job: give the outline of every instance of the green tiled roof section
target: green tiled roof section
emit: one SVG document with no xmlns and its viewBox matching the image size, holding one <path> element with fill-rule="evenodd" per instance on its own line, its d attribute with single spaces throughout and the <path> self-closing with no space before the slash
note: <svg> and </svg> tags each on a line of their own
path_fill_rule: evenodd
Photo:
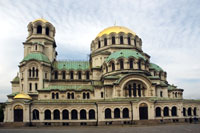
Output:
<svg viewBox="0 0 200 133">
<path fill-rule="evenodd" d="M 121 57 L 126 58 L 133 57 L 137 59 L 141 58 L 142 59 L 146 60 L 144 56 L 138 52 L 134 50 L 122 50 L 115 52 L 110 55 L 106 60 L 106 62 L 108 62 L 113 59 L 117 59 Z"/>
<path fill-rule="evenodd" d="M 159 79 L 161 77 L 157 76 L 147 76 L 151 79 Z"/>
<path fill-rule="evenodd" d="M 11 81 L 14 82 L 19 82 L 19 77 L 17 76 Z"/>
<path fill-rule="evenodd" d="M 153 63 L 150 63 L 150 67 L 148 68 L 153 69 L 155 69 L 157 71 L 163 71 L 163 69 L 157 65 Z"/>
<path fill-rule="evenodd" d="M 50 62 L 47 56 L 41 53 L 31 53 L 29 54 L 25 57 L 24 58 L 22 62 L 24 61 L 35 60 L 42 61 L 47 63 L 51 63 Z"/>
<path fill-rule="evenodd" d="M 173 85 L 168 85 L 168 90 L 173 90 L 177 89 L 177 87 Z"/>
<path fill-rule="evenodd" d="M 47 91 L 55 90 L 64 91 L 69 91 L 67 90 L 72 91 L 84 91 L 82 90 L 94 91 L 94 87 L 90 85 L 64 85 L 62 86 L 50 86 L 42 89 L 40 90 Z"/>
<path fill-rule="evenodd" d="M 13 96 L 13 97 L 17 95 L 18 94 L 20 93 L 18 92 L 14 92 L 16 93 L 12 93 L 6 96 Z"/>
<path fill-rule="evenodd" d="M 56 63 L 55 61 L 53 65 L 54 67 L 55 68 L 59 70 L 88 70 L 90 67 L 89 61 L 56 61 Z"/>
</svg>

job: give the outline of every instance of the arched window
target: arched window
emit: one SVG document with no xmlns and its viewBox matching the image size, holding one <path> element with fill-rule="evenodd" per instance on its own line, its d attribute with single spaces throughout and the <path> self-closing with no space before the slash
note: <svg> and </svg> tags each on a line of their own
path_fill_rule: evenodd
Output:
<svg viewBox="0 0 200 133">
<path fill-rule="evenodd" d="M 169 116 L 169 109 L 170 108 L 166 107 L 164 109 L 164 116 Z"/>
<path fill-rule="evenodd" d="M 32 116 L 33 114 L 33 120 L 39 120 L 39 111 L 36 109 L 34 109 L 33 112 Z"/>
<path fill-rule="evenodd" d="M 64 120 L 69 119 L 69 111 L 67 110 L 63 110 L 62 113 L 62 119 Z"/>
<path fill-rule="evenodd" d="M 70 99 L 70 93 L 67 93 L 67 99 Z"/>
<path fill-rule="evenodd" d="M 98 41 L 98 48 L 101 48 L 101 43 L 102 42 Z"/>
<path fill-rule="evenodd" d="M 193 115 L 196 116 L 198 114 L 196 112 L 197 108 L 195 107 L 193 111 Z"/>
<path fill-rule="evenodd" d="M 141 70 L 141 60 L 139 60 L 138 63 L 138 69 Z"/>
<path fill-rule="evenodd" d="M 112 44 L 115 44 L 115 37 L 112 37 Z"/>
<path fill-rule="evenodd" d="M 82 75 L 81 71 L 78 71 L 78 78 L 79 80 L 82 79 Z"/>
<path fill-rule="evenodd" d="M 123 111 L 123 118 L 129 118 L 129 109 L 128 108 L 124 108 Z"/>
<path fill-rule="evenodd" d="M 105 117 L 106 119 L 110 119 L 111 117 L 111 109 L 107 108 L 106 110 L 105 108 Z"/>
<path fill-rule="evenodd" d="M 107 46 L 107 38 L 104 38 L 104 46 Z"/>
<path fill-rule="evenodd" d="M 58 79 L 58 71 L 55 71 L 54 74 L 54 79 Z"/>
<path fill-rule="evenodd" d="M 72 110 L 71 113 L 71 119 L 73 120 L 77 120 L 78 119 L 77 114 L 77 110 Z"/>
<path fill-rule="evenodd" d="M 29 83 L 29 91 L 32 91 L 32 83 Z"/>
<path fill-rule="evenodd" d="M 74 99 L 74 93 L 71 93 L 71 98 Z"/>
<path fill-rule="evenodd" d="M 172 107 L 171 112 L 172 116 L 177 116 L 177 109 L 174 105 L 174 107 Z"/>
<path fill-rule="evenodd" d="M 39 71 L 40 70 L 36 69 L 36 77 L 38 77 Z"/>
<path fill-rule="evenodd" d="M 90 111 L 89 109 L 89 119 L 95 119 L 95 112 L 92 108 Z"/>
<path fill-rule="evenodd" d="M 62 71 L 62 78 L 63 80 L 66 79 L 66 72 L 64 71 Z"/>
<path fill-rule="evenodd" d="M 111 63 L 112 71 L 116 70 L 115 69 L 115 63 L 113 62 Z"/>
<path fill-rule="evenodd" d="M 46 35 L 50 36 L 49 35 L 49 27 L 46 27 Z"/>
<path fill-rule="evenodd" d="M 35 77 L 35 68 L 33 66 L 32 71 L 32 77 Z"/>
<path fill-rule="evenodd" d="M 37 52 L 37 44 L 35 44 L 35 49 Z"/>
<path fill-rule="evenodd" d="M 51 111 L 49 110 L 45 110 L 45 114 L 44 112 L 45 116 L 45 120 L 51 120 Z"/>
<path fill-rule="evenodd" d="M 120 36 L 120 44 L 123 44 L 123 36 Z"/>
<path fill-rule="evenodd" d="M 87 99 L 90 99 L 90 93 L 88 91 L 87 95 Z"/>
<path fill-rule="evenodd" d="M 188 111 L 188 116 L 192 116 L 192 111 L 191 107 L 189 107 L 187 113 Z"/>
<path fill-rule="evenodd" d="M 183 108 L 183 116 L 186 116 L 186 108 Z"/>
<path fill-rule="evenodd" d="M 56 93 L 56 99 L 59 99 L 59 93 Z"/>
<path fill-rule="evenodd" d="M 122 59 L 119 61 L 120 65 L 120 70 L 124 69 L 124 63 Z"/>
<path fill-rule="evenodd" d="M 175 96 L 177 99 L 177 92 L 175 92 Z"/>
<path fill-rule="evenodd" d="M 160 91 L 160 97 L 163 97 L 163 93 L 164 92 Z"/>
<path fill-rule="evenodd" d="M 90 75 L 89 71 L 86 71 L 86 79 L 90 79 Z"/>
<path fill-rule="evenodd" d="M 52 93 L 52 99 L 55 99 L 55 95 L 56 94 Z"/>
<path fill-rule="evenodd" d="M 84 91 L 83 95 L 83 99 L 86 99 L 86 95 Z"/>
<path fill-rule="evenodd" d="M 59 120 L 60 118 L 60 111 L 56 109 L 56 111 L 55 109 L 53 113 L 54 117 L 54 120 Z"/>
<path fill-rule="evenodd" d="M 38 89 L 38 85 L 39 84 L 35 83 L 35 88 L 36 92 Z"/>
<path fill-rule="evenodd" d="M 114 111 L 114 118 L 120 118 L 120 109 L 118 108 L 117 107 Z"/>
<path fill-rule="evenodd" d="M 74 79 L 74 76 L 73 71 L 70 71 L 70 79 Z"/>
<path fill-rule="evenodd" d="M 83 108 L 80 112 L 80 119 L 83 119 L 81 120 L 86 119 L 86 112 Z"/>
<path fill-rule="evenodd" d="M 130 98 L 132 95 L 132 90 L 131 85 L 128 85 L 129 95 Z"/>
<path fill-rule="evenodd" d="M 37 34 L 42 34 L 42 27 L 43 26 L 39 25 L 37 27 Z"/>
<path fill-rule="evenodd" d="M 130 59 L 129 62 L 129 68 L 132 69 L 133 69 L 133 59 Z"/>
<path fill-rule="evenodd" d="M 156 117 L 161 117 L 161 109 L 162 108 L 158 107 L 156 109 Z"/>
<path fill-rule="evenodd" d="M 31 69 L 29 69 L 29 77 L 31 77 Z"/>
<path fill-rule="evenodd" d="M 135 46 L 137 46 L 137 42 L 135 37 L 134 40 Z"/>
<path fill-rule="evenodd" d="M 128 37 L 128 45 L 131 45 L 131 39 L 132 38 Z"/>
</svg>

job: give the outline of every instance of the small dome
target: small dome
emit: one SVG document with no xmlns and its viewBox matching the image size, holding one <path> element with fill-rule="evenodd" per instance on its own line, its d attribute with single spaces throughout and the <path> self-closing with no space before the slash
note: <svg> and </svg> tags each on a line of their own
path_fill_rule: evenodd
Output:
<svg viewBox="0 0 200 133">
<path fill-rule="evenodd" d="M 15 99 L 21 99 L 32 100 L 32 99 L 29 95 L 20 93 L 21 94 L 17 94 L 14 98 Z"/>
<path fill-rule="evenodd" d="M 163 71 L 163 69 L 159 66 L 153 63 L 150 63 L 150 67 L 148 68 L 153 69 L 155 69 L 157 71 Z"/>
<path fill-rule="evenodd" d="M 31 22 L 33 22 L 33 23 L 38 21 L 42 21 L 43 23 L 47 23 L 48 21 L 42 18 L 38 18 L 40 19 L 37 19 Z"/>
<path fill-rule="evenodd" d="M 109 27 L 100 32 L 97 36 L 98 37 L 100 37 L 105 34 L 109 34 L 113 32 L 116 33 L 118 33 L 123 32 L 127 34 L 130 33 L 134 35 L 136 35 L 136 33 L 135 33 L 129 29 L 125 27 L 121 26 L 111 26 L 113 27 Z"/>
</svg>

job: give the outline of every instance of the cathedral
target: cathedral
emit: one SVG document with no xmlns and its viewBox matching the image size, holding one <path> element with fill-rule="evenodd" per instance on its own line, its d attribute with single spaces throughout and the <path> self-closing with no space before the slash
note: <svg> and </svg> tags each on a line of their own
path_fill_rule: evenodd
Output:
<svg viewBox="0 0 200 133">
<path fill-rule="evenodd" d="M 11 81 L 12 89 L 12 93 L 7 96 L 8 98 L 4 112 L 4 123 L 13 123 L 20 122 L 25 124 L 53 126 L 84 125 L 101 125 L 124 124 L 158 123 L 185 122 L 192 118 L 198 120 L 200 117 L 200 100 L 183 99 L 183 90 L 172 84 L 168 83 L 167 78 L 167 72 L 156 64 L 150 61 L 150 56 L 142 50 L 142 41 L 140 37 L 135 34 L 132 30 L 122 26 L 115 26 L 109 27 L 101 31 L 91 43 L 91 47 L 90 58 L 85 61 L 61 61 L 56 58 L 57 54 L 56 49 L 57 45 L 54 38 L 56 31 L 54 26 L 46 20 L 41 18 L 33 21 L 28 24 L 28 35 L 24 43 L 24 56 L 19 65 L 19 71 L 16 77 Z"/>
</svg>

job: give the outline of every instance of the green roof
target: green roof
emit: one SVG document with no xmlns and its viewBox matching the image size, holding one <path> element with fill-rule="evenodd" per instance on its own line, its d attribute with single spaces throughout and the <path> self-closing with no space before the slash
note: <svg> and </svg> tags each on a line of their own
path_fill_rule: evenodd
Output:
<svg viewBox="0 0 200 133">
<path fill-rule="evenodd" d="M 6 96 L 13 96 L 13 97 L 17 95 L 18 94 L 20 93 L 18 92 L 14 92 L 16 93 L 12 93 Z"/>
<path fill-rule="evenodd" d="M 82 90 L 94 91 L 94 87 L 90 85 L 65 85 L 61 86 L 57 85 L 58 86 L 51 86 L 38 90 L 41 91 L 49 91 L 53 90 L 66 91 L 84 91 Z"/>
<path fill-rule="evenodd" d="M 150 63 L 150 67 L 148 68 L 153 69 L 155 69 L 157 71 L 163 71 L 163 69 L 157 65 L 153 63 Z"/>
<path fill-rule="evenodd" d="M 110 55 L 106 60 L 106 62 L 108 62 L 113 59 L 117 59 L 121 57 L 126 58 L 133 57 L 137 59 L 141 58 L 142 59 L 146 60 L 144 56 L 138 52 L 134 50 L 122 50 L 115 52 Z"/>
<path fill-rule="evenodd" d="M 50 62 L 47 56 L 41 53 L 31 53 L 29 54 L 25 57 L 24 58 L 22 61 L 23 62 L 24 61 L 35 60 L 42 61 L 47 63 L 51 63 Z"/>
<path fill-rule="evenodd" d="M 61 70 L 65 69 L 63 70 L 88 70 L 90 67 L 89 61 L 55 61 L 53 65 L 55 69 Z"/>
<path fill-rule="evenodd" d="M 19 77 L 17 76 L 11 81 L 14 82 L 19 82 Z"/>
</svg>

